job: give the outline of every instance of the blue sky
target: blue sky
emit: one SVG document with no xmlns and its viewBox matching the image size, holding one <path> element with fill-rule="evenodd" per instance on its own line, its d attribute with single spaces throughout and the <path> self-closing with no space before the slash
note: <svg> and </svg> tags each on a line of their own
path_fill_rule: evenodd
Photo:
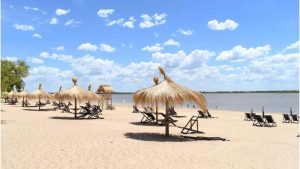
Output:
<svg viewBox="0 0 300 169">
<path fill-rule="evenodd" d="M 299 56 L 298 23 L 298 1 L 275 1 L 271 0 L 257 1 L 239 1 L 233 0 L 223 1 L 184 1 L 180 0 L 164 1 L 120 1 L 69 0 L 60 2 L 46 1 L 2 1 L 2 58 L 13 60 L 19 59 L 27 61 L 30 66 L 30 76 L 25 79 L 27 90 L 34 90 L 40 82 L 47 91 L 56 91 L 61 84 L 65 89 L 71 86 L 71 78 L 74 76 L 78 77 L 80 85 L 85 88 L 91 83 L 95 91 L 100 84 L 112 84 L 115 91 L 134 91 L 152 85 L 152 77 L 159 74 L 156 66 L 160 65 L 165 68 L 168 75 L 180 84 L 187 86 L 195 90 L 208 91 L 233 90 L 281 90 L 298 89 L 299 66 L 298 61 Z"/>
</svg>

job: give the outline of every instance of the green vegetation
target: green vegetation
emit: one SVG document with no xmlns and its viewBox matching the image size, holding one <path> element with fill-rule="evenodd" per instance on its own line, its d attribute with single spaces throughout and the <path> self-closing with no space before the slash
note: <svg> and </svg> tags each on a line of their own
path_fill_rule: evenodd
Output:
<svg viewBox="0 0 300 169">
<path fill-rule="evenodd" d="M 15 62 L 7 60 L 1 60 L 1 90 L 2 92 L 6 91 L 8 92 L 12 90 L 13 90 L 14 85 L 16 87 L 17 91 L 21 91 L 22 88 L 24 88 L 25 84 L 23 80 L 23 78 L 28 76 L 29 74 L 29 67 L 26 63 L 26 62 L 19 60 Z"/>
</svg>

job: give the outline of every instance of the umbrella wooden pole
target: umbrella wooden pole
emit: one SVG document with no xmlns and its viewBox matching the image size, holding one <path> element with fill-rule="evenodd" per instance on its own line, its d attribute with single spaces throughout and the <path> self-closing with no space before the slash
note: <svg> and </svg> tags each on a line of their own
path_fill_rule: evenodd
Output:
<svg viewBox="0 0 300 169">
<path fill-rule="evenodd" d="M 158 124 L 158 102 L 156 102 L 156 124 Z"/>
<path fill-rule="evenodd" d="M 77 100 L 75 96 L 75 118 L 77 118 Z"/>
<path fill-rule="evenodd" d="M 168 102 L 166 102 L 166 114 L 165 121 L 166 125 L 165 123 L 166 127 L 165 134 L 167 136 L 169 136 L 169 113 L 168 106 Z"/>
<path fill-rule="evenodd" d="M 39 98 L 39 102 L 38 104 L 39 108 L 39 112 L 40 110 L 41 103 L 40 100 L 40 95 Z"/>
</svg>

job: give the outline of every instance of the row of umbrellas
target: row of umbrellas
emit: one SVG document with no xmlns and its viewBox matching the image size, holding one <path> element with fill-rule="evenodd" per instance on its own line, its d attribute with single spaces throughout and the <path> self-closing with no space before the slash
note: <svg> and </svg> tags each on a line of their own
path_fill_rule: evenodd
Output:
<svg viewBox="0 0 300 169">
<path fill-rule="evenodd" d="M 73 101 L 74 99 L 74 106 L 75 106 L 74 110 L 75 114 L 75 118 L 77 118 L 77 109 L 78 111 L 77 105 L 79 101 L 79 103 L 84 100 L 85 100 L 89 102 L 94 101 L 102 102 L 104 100 L 102 96 L 95 94 L 97 93 L 92 92 L 91 86 L 90 84 L 87 91 L 80 87 L 77 83 L 77 78 L 73 77 L 75 78 L 72 78 L 73 83 L 72 87 L 66 90 L 62 91 L 62 87 L 61 86 L 58 92 L 54 94 L 50 94 L 44 90 L 43 91 L 42 86 L 43 85 L 39 84 L 38 89 L 30 93 L 25 92 L 27 91 L 17 92 L 14 90 L 8 93 L 3 93 L 3 95 L 7 95 L 9 97 L 13 98 L 17 97 L 19 98 L 23 98 L 23 104 L 24 102 L 24 98 L 33 99 L 38 99 L 39 103 L 40 103 L 41 99 L 55 99 L 61 101 L 66 100 Z M 40 109 L 40 104 L 39 105 L 39 111 Z"/>
</svg>

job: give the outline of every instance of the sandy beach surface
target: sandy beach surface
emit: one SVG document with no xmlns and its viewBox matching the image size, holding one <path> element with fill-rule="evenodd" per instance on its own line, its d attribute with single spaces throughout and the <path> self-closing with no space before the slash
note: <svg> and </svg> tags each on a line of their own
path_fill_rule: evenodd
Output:
<svg viewBox="0 0 300 169">
<path fill-rule="evenodd" d="M 272 114 L 279 127 L 254 127 L 250 121 L 244 121 L 244 113 L 240 112 L 216 110 L 210 110 L 211 114 L 219 118 L 199 119 L 199 129 L 205 134 L 188 134 L 193 137 L 199 136 L 199 140 L 186 139 L 179 136 L 181 129 L 171 125 L 170 130 L 171 135 L 168 139 L 164 136 L 165 126 L 140 124 L 140 120 L 143 116 L 139 113 L 132 113 L 132 105 L 116 104 L 116 110 L 104 110 L 103 115 L 104 119 L 86 120 L 75 120 L 72 114 L 64 113 L 60 111 L 34 111 L 38 108 L 22 108 L 20 104 L 12 105 L 1 103 L 1 138 L 2 169 L 40 169 L 44 168 L 51 169 L 65 168 L 70 169 L 76 168 L 93 169 L 101 169 L 105 168 L 118 169 L 146 168 L 157 169 L 195 169 L 225 169 L 231 169 L 235 168 L 244 169 L 297 169 L 299 154 L 299 131 L 298 124 L 282 124 L 282 114 Z M 192 115 L 198 115 L 196 109 L 188 109 L 176 108 L 177 114 L 186 116 L 186 118 L 178 118 L 177 126 L 184 126 Z"/>
</svg>

